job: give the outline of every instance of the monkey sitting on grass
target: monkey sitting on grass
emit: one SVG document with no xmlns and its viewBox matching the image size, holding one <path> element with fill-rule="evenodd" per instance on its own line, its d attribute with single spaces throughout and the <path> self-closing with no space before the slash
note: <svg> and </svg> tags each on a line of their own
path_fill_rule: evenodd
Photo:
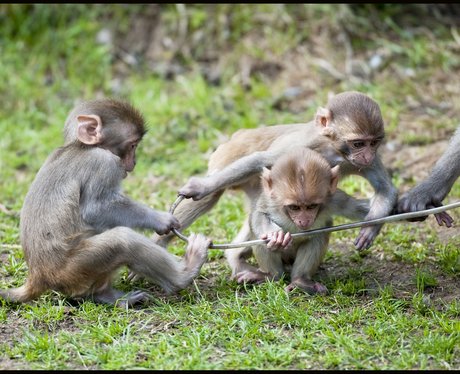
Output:
<svg viewBox="0 0 460 374">
<path fill-rule="evenodd" d="M 159 234 L 166 234 L 173 228 L 179 228 L 179 222 L 169 213 L 154 210 L 130 199 L 121 192 L 121 181 L 135 168 L 135 151 L 146 131 L 143 115 L 130 104 L 112 99 L 104 99 L 85 102 L 75 107 L 68 116 L 64 130 L 66 143 L 51 154 L 39 171 L 26 196 L 20 218 L 20 236 L 29 272 L 25 284 L 21 287 L 0 291 L 0 296 L 13 302 L 27 302 L 36 298 L 47 290 L 55 290 L 75 298 L 88 298 L 100 303 L 116 304 L 122 307 L 131 305 L 147 298 L 146 292 L 134 291 L 126 294 L 112 287 L 112 279 L 117 269 L 125 265 L 159 285 L 168 293 L 185 288 L 199 272 L 207 257 L 210 240 L 201 235 L 191 234 L 184 259 L 180 260 L 150 239 L 136 232 L 131 228 L 152 229 Z"/>
</svg>

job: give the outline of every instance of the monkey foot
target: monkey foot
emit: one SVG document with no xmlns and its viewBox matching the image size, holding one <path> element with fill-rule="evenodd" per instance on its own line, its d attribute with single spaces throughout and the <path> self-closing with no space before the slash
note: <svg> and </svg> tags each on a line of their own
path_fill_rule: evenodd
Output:
<svg viewBox="0 0 460 374">
<path fill-rule="evenodd" d="M 297 288 L 301 289 L 309 294 L 327 294 L 328 290 L 327 287 L 318 282 L 310 281 L 312 280 L 297 279 L 289 284 L 289 285 L 285 287 L 285 292 L 290 292 Z"/>
<path fill-rule="evenodd" d="M 188 239 L 188 244 L 185 256 L 186 264 L 187 262 L 187 269 L 197 269 L 197 273 L 199 271 L 202 265 L 206 262 L 208 254 L 208 249 L 212 241 L 201 234 L 196 234 L 192 233 Z"/>
<path fill-rule="evenodd" d="M 116 300 L 115 304 L 118 308 L 122 308 L 123 309 L 127 307 L 130 307 L 140 302 L 143 302 L 149 299 L 150 297 L 146 292 L 138 290 L 127 293 L 120 298 Z"/>
<path fill-rule="evenodd" d="M 250 270 L 246 270 L 241 272 L 240 272 L 235 275 L 235 278 L 239 284 L 244 283 L 261 283 L 265 281 L 268 278 L 269 274 L 257 270 L 255 271 Z"/>
</svg>

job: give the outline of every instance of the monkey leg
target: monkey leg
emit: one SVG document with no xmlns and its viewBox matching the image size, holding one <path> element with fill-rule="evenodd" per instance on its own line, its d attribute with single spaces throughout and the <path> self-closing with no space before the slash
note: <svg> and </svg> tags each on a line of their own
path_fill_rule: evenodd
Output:
<svg viewBox="0 0 460 374">
<path fill-rule="evenodd" d="M 240 271 L 236 272 L 234 276 L 238 283 L 261 283 L 270 280 L 277 280 L 281 278 L 284 273 L 284 265 L 283 265 L 280 253 L 273 252 L 262 246 L 257 246 L 253 249 L 253 253 L 259 266 L 259 269 L 244 263 Z"/>
<path fill-rule="evenodd" d="M 181 226 L 181 230 L 185 229 L 201 216 L 213 208 L 223 194 L 224 190 L 222 190 L 211 194 L 199 200 L 185 199 L 178 205 L 173 215 L 179 220 Z M 153 239 L 155 243 L 165 248 L 167 247 L 170 241 L 174 236 L 173 232 L 168 234 L 162 235 L 154 234 Z"/>
<path fill-rule="evenodd" d="M 232 248 L 225 250 L 225 256 L 232 271 L 231 279 L 236 279 L 236 274 L 245 271 L 258 271 L 255 267 L 247 263 L 246 259 L 250 258 L 253 254 L 252 247 L 245 247 L 241 248 Z M 242 227 L 236 237 L 232 241 L 232 243 L 237 243 L 246 241 L 251 238 L 251 232 L 249 224 L 248 219 L 246 219 Z"/>
<path fill-rule="evenodd" d="M 106 286 L 100 288 L 87 297 L 98 303 L 109 304 L 115 304 L 117 307 L 124 308 L 128 306 L 132 306 L 137 303 L 148 300 L 149 298 L 148 294 L 144 292 L 139 290 L 126 293 L 122 291 L 116 289 L 111 286 L 111 282 L 107 282 Z"/>
<path fill-rule="evenodd" d="M 260 271 L 271 274 L 275 279 L 279 279 L 283 276 L 284 272 L 284 265 L 282 259 L 282 255 L 280 251 L 272 251 L 266 248 L 265 245 L 259 245 L 254 248 L 254 255 L 258 264 Z"/>
<path fill-rule="evenodd" d="M 168 293 L 185 288 L 199 272 L 207 257 L 207 251 L 210 241 L 202 236 L 191 235 L 184 259 L 180 260 L 165 249 L 157 245 L 150 239 L 126 227 L 117 227 L 87 239 L 81 242 L 78 248 L 73 249 L 66 268 L 62 270 L 62 276 L 67 277 L 66 282 L 62 290 L 71 296 L 90 296 L 96 301 L 114 303 L 120 296 L 120 291 L 112 289 L 110 282 L 112 274 L 121 266 L 126 265 L 136 273 L 149 279 L 160 286 Z M 129 305 L 143 299 L 145 295 L 138 293 L 124 295 Z"/>
<path fill-rule="evenodd" d="M 311 280 L 312 276 L 316 273 L 327 251 L 329 239 L 329 234 L 321 234 L 311 238 L 306 242 L 301 244 L 298 249 L 291 272 L 291 282 L 285 289 L 288 293 L 297 287 L 310 294 L 314 294 L 318 293 L 323 294 L 327 293 L 327 288 L 320 283 Z"/>
</svg>

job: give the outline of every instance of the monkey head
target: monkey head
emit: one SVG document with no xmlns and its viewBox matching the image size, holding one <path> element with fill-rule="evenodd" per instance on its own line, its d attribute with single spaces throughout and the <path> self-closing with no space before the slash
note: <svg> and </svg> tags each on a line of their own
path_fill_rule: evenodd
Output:
<svg viewBox="0 0 460 374">
<path fill-rule="evenodd" d="M 66 143 L 78 141 L 86 145 L 99 147 L 107 150 L 119 157 L 123 168 L 127 173 L 134 169 L 136 162 L 136 149 L 143 136 L 146 132 L 145 122 L 143 116 L 132 106 L 126 102 L 110 99 L 104 99 L 85 102 L 77 106 L 69 115 L 66 121 L 64 131 L 64 135 Z"/>
<path fill-rule="evenodd" d="M 384 137 L 384 125 L 380 109 L 377 103 L 362 93 L 352 91 L 342 93 L 335 96 L 330 99 L 326 108 L 320 107 L 316 113 L 315 122 L 321 129 L 322 134 L 333 141 L 336 149 L 346 160 L 359 169 L 368 167 L 373 163 L 377 150 L 381 143 Z"/>
<path fill-rule="evenodd" d="M 305 230 L 312 226 L 323 206 L 336 190 L 339 177 L 339 165 L 331 169 L 328 162 L 318 153 L 307 148 L 300 148 L 286 154 L 277 161 L 270 170 L 265 168 L 262 174 L 262 184 L 264 192 L 269 199 L 273 208 L 284 213 L 285 217 L 294 223 L 299 230 Z"/>
</svg>

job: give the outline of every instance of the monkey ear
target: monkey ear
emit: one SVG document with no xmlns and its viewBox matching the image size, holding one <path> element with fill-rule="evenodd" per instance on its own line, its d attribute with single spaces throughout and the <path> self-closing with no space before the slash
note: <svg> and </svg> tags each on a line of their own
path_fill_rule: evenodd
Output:
<svg viewBox="0 0 460 374">
<path fill-rule="evenodd" d="M 267 193 L 271 191 L 272 187 L 273 181 L 271 177 L 271 170 L 265 167 L 264 166 L 261 177 L 262 181 L 262 185 L 264 189 Z"/>
<path fill-rule="evenodd" d="M 100 117 L 96 115 L 80 115 L 76 117 L 78 126 L 77 131 L 77 137 L 82 143 L 90 145 L 100 144 L 102 140 L 102 122 Z"/>
<path fill-rule="evenodd" d="M 339 179 L 339 165 L 337 165 L 331 169 L 332 179 L 331 177 L 330 193 L 332 194 L 336 192 Z"/>
<path fill-rule="evenodd" d="M 316 113 L 315 121 L 317 125 L 319 125 L 322 127 L 326 127 L 330 125 L 332 120 L 332 114 L 330 110 L 326 108 L 320 107 L 319 107 Z"/>
</svg>

